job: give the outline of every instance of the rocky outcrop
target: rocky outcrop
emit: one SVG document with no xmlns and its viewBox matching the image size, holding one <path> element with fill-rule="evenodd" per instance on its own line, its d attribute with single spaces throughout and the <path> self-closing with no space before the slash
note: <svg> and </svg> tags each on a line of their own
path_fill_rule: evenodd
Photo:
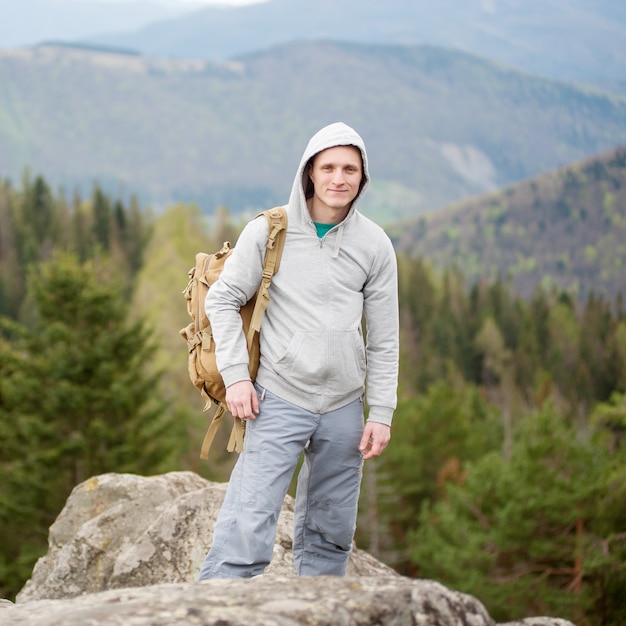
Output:
<svg viewBox="0 0 626 626">
<path fill-rule="evenodd" d="M 50 531 L 48 553 L 37 562 L 32 577 L 17 596 L 17 604 L 0 603 L 0 625 L 77 626 L 87 624 L 149 626 L 182 625 L 219 626 L 256 625 L 395 625 L 445 626 L 450 625 L 495 626 L 479 600 L 446 588 L 437 582 L 404 578 L 363 551 L 355 549 L 350 560 L 348 577 L 298 578 L 295 574 L 291 552 L 292 498 L 287 498 L 280 516 L 273 559 L 264 576 L 248 580 L 219 580 L 194 582 L 201 563 L 210 545 L 215 519 L 225 493 L 225 485 L 211 483 L 190 472 L 177 472 L 155 477 L 115 474 L 97 476 L 76 487 Z M 573 626 L 567 621 L 548 618 L 535 618 L 514 623 L 521 626 Z"/>
<path fill-rule="evenodd" d="M 31 578 L 17 597 L 17 603 L 40 599 L 64 598 L 116 588 L 144 586 L 168 582 L 191 582 L 195 580 L 201 564 L 211 544 L 216 517 L 224 497 L 226 485 L 210 482 L 191 472 L 174 472 L 165 475 L 146 477 L 128 474 L 107 474 L 91 478 L 74 489 L 61 513 L 49 530 L 49 552 L 37 562 Z M 280 516 L 272 562 L 265 572 L 275 575 L 295 575 L 291 545 L 291 532 L 293 520 L 293 499 L 287 496 Z M 348 574 L 361 576 L 394 575 L 394 571 L 363 551 L 356 549 L 351 557 Z"/>
<path fill-rule="evenodd" d="M 482 604 L 472 597 L 452 591 L 433 581 L 409 579 L 397 576 L 385 577 L 314 578 L 280 577 L 266 576 L 245 580 L 215 580 L 198 583 L 163 584 L 140 588 L 113 590 L 66 600 L 47 600 L 30 602 L 0 611 L 0 626 L 84 626 L 90 624 L 104 626 L 371 626 L 495 626 Z M 574 626 L 567 621 L 545 618 L 536 618 L 508 624 L 507 626 Z"/>
</svg>

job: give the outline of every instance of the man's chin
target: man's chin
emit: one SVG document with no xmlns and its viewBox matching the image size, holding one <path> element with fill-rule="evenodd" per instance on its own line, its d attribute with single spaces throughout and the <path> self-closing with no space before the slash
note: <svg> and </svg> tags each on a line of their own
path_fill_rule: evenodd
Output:
<svg viewBox="0 0 626 626">
<path fill-rule="evenodd" d="M 350 207 L 353 199 L 346 196 L 339 196 L 335 195 L 327 199 L 326 205 L 330 208 L 340 211 L 344 210 Z"/>
</svg>

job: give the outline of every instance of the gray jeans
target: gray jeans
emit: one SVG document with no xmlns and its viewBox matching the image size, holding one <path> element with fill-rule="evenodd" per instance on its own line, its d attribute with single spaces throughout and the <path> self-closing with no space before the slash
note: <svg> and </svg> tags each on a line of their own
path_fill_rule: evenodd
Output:
<svg viewBox="0 0 626 626">
<path fill-rule="evenodd" d="M 298 477 L 294 523 L 293 550 L 297 573 L 301 575 L 345 575 L 355 531 L 363 462 L 358 448 L 363 429 L 363 402 L 357 400 L 337 410 L 323 414 L 312 413 L 279 398 L 257 386 L 260 399 L 260 412 L 256 420 L 247 421 L 244 448 L 232 472 L 226 495 L 215 526 L 212 546 L 201 568 L 199 579 L 251 577 L 262 573 L 271 561 L 278 517 L 300 455 L 304 452 L 304 461 Z"/>
</svg>

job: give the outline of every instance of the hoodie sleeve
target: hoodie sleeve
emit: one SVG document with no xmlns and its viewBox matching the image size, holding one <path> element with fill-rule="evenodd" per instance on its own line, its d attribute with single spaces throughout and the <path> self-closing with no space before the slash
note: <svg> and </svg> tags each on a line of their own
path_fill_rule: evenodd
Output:
<svg viewBox="0 0 626 626">
<path fill-rule="evenodd" d="M 242 321 L 239 311 L 256 292 L 261 282 L 265 249 L 268 232 L 267 219 L 257 218 L 248 223 L 240 235 L 232 254 L 225 263 L 224 269 L 218 281 L 211 286 L 205 300 L 205 310 L 210 321 L 215 342 L 217 365 L 226 387 L 243 380 L 250 380 L 249 371 L 249 359 Z"/>
<path fill-rule="evenodd" d="M 366 343 L 367 365 L 366 397 L 369 408 L 368 420 L 390 425 L 397 402 L 397 393 L 399 358 L 399 326 L 397 264 L 395 253 L 389 238 L 385 235 L 382 239 L 364 289 L 364 312 L 366 323 Z"/>
</svg>

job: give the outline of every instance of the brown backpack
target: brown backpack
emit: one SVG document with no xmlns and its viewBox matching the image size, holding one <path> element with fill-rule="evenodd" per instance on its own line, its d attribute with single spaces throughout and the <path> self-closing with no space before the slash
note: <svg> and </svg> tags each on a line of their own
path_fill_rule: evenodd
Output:
<svg viewBox="0 0 626 626">
<path fill-rule="evenodd" d="M 188 271 L 189 281 L 183 293 L 187 301 L 187 310 L 192 319 L 191 323 L 179 332 L 188 343 L 188 368 L 190 379 L 206 401 L 205 412 L 214 406 L 215 411 L 202 445 L 201 458 L 208 459 L 208 452 L 223 416 L 227 411 L 224 382 L 217 368 L 214 342 L 210 323 L 206 315 L 204 305 L 206 295 L 211 285 L 217 281 L 233 248 L 229 242 L 225 242 L 221 250 L 213 254 L 201 253 L 196 254 L 196 264 Z M 249 368 L 251 379 L 255 380 L 260 358 L 259 335 L 262 318 L 269 302 L 269 289 L 273 275 L 278 271 L 287 228 L 287 215 L 282 206 L 259 213 L 267 218 L 269 227 L 262 280 L 257 292 L 240 311 L 246 336 L 249 355 Z M 242 451 L 245 422 L 235 417 L 227 450 Z"/>
</svg>

